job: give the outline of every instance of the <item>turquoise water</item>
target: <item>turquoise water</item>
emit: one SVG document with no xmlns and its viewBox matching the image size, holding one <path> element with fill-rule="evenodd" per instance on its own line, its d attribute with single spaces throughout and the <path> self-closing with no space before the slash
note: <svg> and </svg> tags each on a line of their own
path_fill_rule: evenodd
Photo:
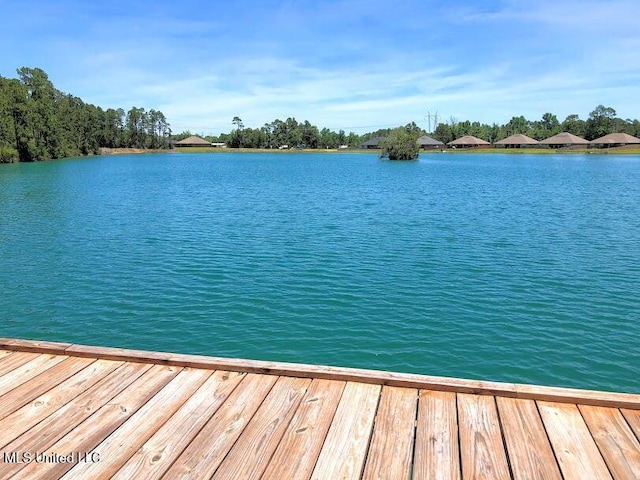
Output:
<svg viewBox="0 0 640 480">
<path fill-rule="evenodd" d="M 168 154 L 160 155 L 99 157 L 33 164 L 3 165 L 0 169 L 0 318 L 2 336 L 223 356 L 369 368 L 467 378 L 640 392 L 640 156 L 423 155 L 417 163 L 379 161 L 374 154 Z"/>
</svg>

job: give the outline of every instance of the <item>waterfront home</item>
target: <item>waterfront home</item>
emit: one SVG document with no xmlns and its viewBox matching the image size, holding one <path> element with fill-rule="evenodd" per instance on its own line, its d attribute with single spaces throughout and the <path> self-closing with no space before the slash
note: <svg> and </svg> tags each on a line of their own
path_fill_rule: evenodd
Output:
<svg viewBox="0 0 640 480">
<path fill-rule="evenodd" d="M 495 142 L 495 146 L 499 147 L 508 148 L 521 148 L 533 146 L 540 144 L 538 141 L 526 135 L 522 134 L 514 134 L 502 140 Z"/>
<path fill-rule="evenodd" d="M 469 135 L 458 138 L 448 143 L 447 145 L 453 147 L 472 148 L 485 147 L 489 147 L 491 144 L 488 142 L 479 138 Z"/>
<path fill-rule="evenodd" d="M 213 144 L 200 137 L 196 136 L 191 136 L 175 143 L 175 147 L 211 147 Z M 216 144 L 219 146 L 222 144 Z"/>
<path fill-rule="evenodd" d="M 563 132 L 543 140 L 538 143 L 541 145 L 545 145 L 552 148 L 556 148 L 578 146 L 585 146 L 589 144 L 589 142 L 583 138 L 577 136 L 567 132 Z"/>
<path fill-rule="evenodd" d="M 444 147 L 444 143 L 426 135 L 422 135 L 424 136 L 419 137 L 416 142 L 420 148 L 425 149 L 429 148 L 434 149 Z"/>
<path fill-rule="evenodd" d="M 640 144 L 640 139 L 625 133 L 612 133 L 594 140 L 591 142 L 593 145 L 610 147 L 615 146 L 621 146 L 633 144 Z"/>
<path fill-rule="evenodd" d="M 377 149 L 381 148 L 380 143 L 386 139 L 386 137 L 375 137 L 373 138 L 368 140 L 361 145 L 362 150 L 363 149 Z"/>
</svg>

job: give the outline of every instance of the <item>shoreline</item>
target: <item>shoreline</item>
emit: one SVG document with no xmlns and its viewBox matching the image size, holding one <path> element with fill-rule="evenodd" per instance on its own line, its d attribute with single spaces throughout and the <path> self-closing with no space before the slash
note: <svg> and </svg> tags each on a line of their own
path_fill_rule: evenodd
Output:
<svg viewBox="0 0 640 480">
<path fill-rule="evenodd" d="M 420 150 L 419 154 L 439 154 L 443 153 L 460 154 L 468 153 L 479 154 L 506 154 L 510 155 L 529 154 L 540 155 L 565 154 L 569 155 L 578 154 L 585 154 L 606 155 L 611 154 L 640 155 L 640 145 L 630 145 L 621 147 L 599 148 L 570 147 L 560 148 L 459 148 L 455 149 L 449 148 L 442 150 L 436 149 Z M 374 149 L 282 149 L 219 148 L 215 147 L 183 147 L 163 151 L 169 153 L 269 153 L 279 154 L 312 153 L 333 154 L 340 153 L 359 154 L 368 153 L 378 155 L 380 150 Z"/>
</svg>

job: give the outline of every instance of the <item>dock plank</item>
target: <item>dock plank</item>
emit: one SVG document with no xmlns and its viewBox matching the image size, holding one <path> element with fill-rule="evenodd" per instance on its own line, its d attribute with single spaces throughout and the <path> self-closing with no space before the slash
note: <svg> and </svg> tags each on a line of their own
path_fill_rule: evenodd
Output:
<svg viewBox="0 0 640 480">
<path fill-rule="evenodd" d="M 176 479 L 181 478 L 210 478 L 223 460 L 279 377 L 265 375 L 247 374 L 237 387 L 188 446 L 177 459 L 166 473 L 166 478 Z"/>
<path fill-rule="evenodd" d="M 499 397 L 496 399 L 505 441 L 514 479 L 549 480 L 562 480 L 562 476 L 557 465 L 553 452 L 536 406 L 535 401 L 526 399 L 515 399 Z"/>
<path fill-rule="evenodd" d="M 640 476 L 640 443 L 627 423 L 621 412 L 617 409 L 605 407 L 579 406 L 580 411 L 614 479 L 619 480 L 637 480 Z"/>
<path fill-rule="evenodd" d="M 383 387 L 375 420 L 373 433 L 362 478 L 367 480 L 382 479 L 394 480 L 409 479 L 411 474 L 411 468 L 414 446 L 416 415 L 418 400 L 418 390 L 398 387 Z"/>
<path fill-rule="evenodd" d="M 326 436 L 332 421 L 346 383 L 341 381 L 335 381 L 320 379 L 314 379 L 283 436 L 262 477 L 263 480 L 278 480 L 290 478 L 306 479 L 310 478 Z"/>
<path fill-rule="evenodd" d="M 497 409 L 494 397 L 468 394 L 457 394 L 462 473 L 464 478 L 495 480 L 511 479 L 510 472 L 502 437 Z"/>
<path fill-rule="evenodd" d="M 75 374 L 95 361 L 94 359 L 67 358 L 58 364 L 47 370 L 41 373 L 31 381 L 24 383 L 16 388 L 5 394 L 0 396 L 0 420 L 4 418 L 35 399 L 40 395 L 48 391 L 57 385 Z"/>
<path fill-rule="evenodd" d="M 6 374 L 12 372 L 17 368 L 38 357 L 40 355 L 36 353 L 20 352 L 15 352 L 0 359 L 0 379 Z"/>
<path fill-rule="evenodd" d="M 155 365 L 149 368 L 132 382 L 127 383 L 128 388 L 124 389 L 89 417 L 48 447 L 39 449 L 47 456 L 58 452 L 92 452 L 94 448 L 128 419 L 160 390 L 177 375 L 181 368 Z M 30 463 L 18 472 L 12 479 L 17 480 L 48 480 L 60 477 L 80 461 L 77 456 L 70 462 L 40 463 Z"/>
<path fill-rule="evenodd" d="M 7 350 L 0 350 L 0 361 L 6 357 L 15 353 L 15 351 Z"/>
<path fill-rule="evenodd" d="M 600 480 L 604 480 L 612 478 L 595 442 L 590 433 L 577 406 L 575 405 L 541 401 L 537 402 L 540 414 L 562 473 L 565 480 L 582 480 L 588 478 L 596 478 Z"/>
<path fill-rule="evenodd" d="M 71 401 L 79 402 L 79 398 L 94 386 L 103 380 L 121 366 L 123 362 L 115 362 L 103 360 L 98 360 L 52 389 L 46 392 L 6 417 L 0 421 L 0 448 L 7 451 L 4 447 L 37 424 L 46 419 Z"/>
<path fill-rule="evenodd" d="M 637 438 L 640 442 L 640 410 L 621 409 L 621 412 L 625 418 L 631 428 L 634 432 Z"/>
<path fill-rule="evenodd" d="M 58 355 L 45 354 L 39 355 L 35 358 L 0 377 L 0 396 L 14 389 L 63 361 L 69 357 Z"/>
<path fill-rule="evenodd" d="M 414 463 L 414 478 L 419 479 L 450 480 L 457 480 L 461 479 L 456 393 L 450 392 L 444 392 L 425 390 L 421 390 L 419 394 Z"/>
<path fill-rule="evenodd" d="M 26 424 L 33 424 L 35 419 L 40 419 L 43 414 L 50 413 L 47 417 L 6 445 L 2 450 L 19 452 L 28 451 L 43 452 L 110 400 L 115 396 L 146 370 L 150 369 L 150 365 L 138 364 L 124 364 L 119 368 L 69 402 L 53 412 L 34 403 L 35 409 L 28 409 L 25 413 L 33 416 L 24 418 L 24 423 L 13 425 L 11 436 L 15 435 L 15 431 L 23 432 Z M 4 436 L 4 432 L 0 430 L 0 435 Z M 4 420 L 12 419 L 12 415 Z"/>
<path fill-rule="evenodd" d="M 68 343 L 34 340 L 30 340 L 10 338 L 0 338 L 0 348 L 25 352 L 56 354 L 65 354 L 65 349 L 72 345 Z"/>
<path fill-rule="evenodd" d="M 428 478 L 443 479 L 492 478 L 570 480 L 574 478 L 623 479 L 640 478 L 640 395 L 485 382 L 345 368 L 199 356 L 0 338 L 0 478 L 104 478 L 242 478 L 246 479 L 321 478 Z M 40 454 L 49 460 L 20 464 L 20 453 Z M 51 460 L 54 454 L 72 455 L 71 460 Z M 80 459 L 84 451 L 90 458 Z"/>
<path fill-rule="evenodd" d="M 317 480 L 326 479 L 359 478 L 362 472 L 366 458 L 366 453 L 371 435 L 381 387 L 377 385 L 348 382 L 345 388 L 327 436 L 311 478 Z"/>
<path fill-rule="evenodd" d="M 137 449 L 147 441 L 202 385 L 214 372 L 206 370 L 184 369 L 137 411 L 132 415 L 128 421 L 116 430 L 91 451 L 100 456 L 100 462 L 83 462 L 79 463 L 64 475 L 63 479 L 109 479 L 135 453 Z"/>
<path fill-rule="evenodd" d="M 218 480 L 258 480 L 261 476 L 296 410 L 306 392 L 311 380 L 291 377 L 280 377 L 242 433 L 224 460 L 216 471 L 212 478 Z"/>
<path fill-rule="evenodd" d="M 113 480 L 128 480 L 134 478 L 156 479 L 160 478 L 198 433 L 206 423 L 236 387 L 245 375 L 241 373 L 218 371 L 213 374 L 191 398 L 129 459 L 121 469 L 112 476 Z"/>
</svg>

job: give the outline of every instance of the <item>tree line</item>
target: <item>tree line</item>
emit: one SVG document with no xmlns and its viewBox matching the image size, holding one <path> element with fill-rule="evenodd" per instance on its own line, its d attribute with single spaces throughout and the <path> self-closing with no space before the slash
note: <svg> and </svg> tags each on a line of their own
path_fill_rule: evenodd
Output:
<svg viewBox="0 0 640 480">
<path fill-rule="evenodd" d="M 56 89 L 44 71 L 38 68 L 23 68 L 17 70 L 18 78 L 12 79 L 0 76 L 0 162 L 26 162 L 95 154 L 100 154 L 102 148 L 169 148 L 170 125 L 163 113 L 153 109 L 146 111 L 142 108 L 133 107 L 127 112 L 120 108 L 104 109 L 84 102 L 79 98 Z"/>
<path fill-rule="evenodd" d="M 492 125 L 466 121 L 459 122 L 452 118 L 448 123 L 439 123 L 433 134 L 433 138 L 446 143 L 466 135 L 471 135 L 493 143 L 515 134 L 524 134 L 537 140 L 542 140 L 562 132 L 568 132 L 590 141 L 611 133 L 626 133 L 640 138 L 640 121 L 636 120 L 618 118 L 615 109 L 599 105 L 589 114 L 587 119 L 582 121 L 577 114 L 571 114 L 561 123 L 553 113 L 545 113 L 540 120 L 531 121 L 522 116 L 513 116 L 510 121 L 503 125 L 492 124 Z"/>
<path fill-rule="evenodd" d="M 523 116 L 514 116 L 505 124 L 501 125 L 457 120 L 453 117 L 447 122 L 440 122 L 430 134 L 413 122 L 396 128 L 385 128 L 359 135 L 353 132 L 347 134 L 343 129 L 336 132 L 326 128 L 320 129 L 307 120 L 300 122 L 291 117 L 284 120 L 277 119 L 258 128 L 245 128 L 242 119 L 236 116 L 231 122 L 234 127 L 229 133 L 222 133 L 217 136 L 203 136 L 208 141 L 225 143 L 232 148 L 280 148 L 284 146 L 314 149 L 335 149 L 343 146 L 358 148 L 366 141 L 375 137 L 386 137 L 400 129 L 416 139 L 422 135 L 429 135 L 445 144 L 466 135 L 472 135 L 492 143 L 503 139 L 514 134 L 524 134 L 539 141 L 562 132 L 568 132 L 591 141 L 610 133 L 618 132 L 640 137 L 640 121 L 636 120 L 618 118 L 614 108 L 598 105 L 584 121 L 576 114 L 569 115 L 561 123 L 553 113 L 545 113 L 540 120 L 528 120 Z M 188 131 L 172 136 L 173 140 L 181 140 L 193 134 Z"/>
</svg>

